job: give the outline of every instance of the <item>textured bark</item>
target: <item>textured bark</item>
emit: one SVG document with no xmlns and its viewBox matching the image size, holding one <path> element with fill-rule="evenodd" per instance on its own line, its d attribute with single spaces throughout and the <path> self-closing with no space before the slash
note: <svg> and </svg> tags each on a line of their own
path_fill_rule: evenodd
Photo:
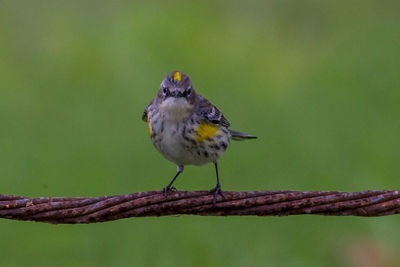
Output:
<svg viewBox="0 0 400 267">
<path fill-rule="evenodd" d="M 31 198 L 14 196 L 0 195 L 0 218 L 29 221 L 45 222 L 57 224 L 70 224 L 103 222 L 132 217 L 159 216 L 164 216 L 181 214 L 190 215 L 219 216 L 243 216 L 247 215 L 264 216 L 281 216 L 307 214 L 338 216 L 362 216 L 369 217 L 390 215 L 400 213 L 400 202 L 399 191 L 386 190 L 382 191 L 343 192 L 325 191 L 306 192 L 298 191 L 260 191 L 238 192 L 224 192 L 224 198 L 218 196 L 217 203 L 213 206 L 213 195 L 206 191 L 178 191 L 169 193 L 167 197 L 160 191 L 141 192 L 127 195 L 111 196 L 90 198 L 82 197 L 75 198 L 59 197 Z"/>
</svg>

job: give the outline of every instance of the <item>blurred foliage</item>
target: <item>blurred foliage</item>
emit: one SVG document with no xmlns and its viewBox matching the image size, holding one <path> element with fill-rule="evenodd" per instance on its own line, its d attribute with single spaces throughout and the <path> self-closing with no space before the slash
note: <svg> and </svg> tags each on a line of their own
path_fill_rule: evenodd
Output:
<svg viewBox="0 0 400 267">
<path fill-rule="evenodd" d="M 164 159 L 152 146 L 141 118 L 142 110 L 154 96 L 163 77 L 170 71 L 181 70 L 190 75 L 197 91 L 218 106 L 232 123 L 232 128 L 259 136 L 258 140 L 232 144 L 220 163 L 222 185 L 224 190 L 286 189 L 301 190 L 336 190 L 399 189 L 400 112 L 400 25 L 398 1 L 143 1 L 7 1 L 0 2 L 0 193 L 33 196 L 97 196 L 160 189 L 168 183 L 175 171 L 175 166 Z M 58 226 L 0 220 L 0 266 L 7 266 L 126 266 L 358 266 L 350 251 L 357 251 L 357 258 L 364 249 L 348 249 L 354 245 L 364 242 L 389 254 L 400 246 L 399 217 L 371 218 L 335 218 L 308 216 L 280 218 L 229 218 L 181 216 L 177 217 L 132 219 L 103 224 L 76 226 Z M 175 185 L 180 189 L 210 189 L 215 183 L 213 166 L 188 167 Z M 387 255 L 386 266 L 400 266 L 400 258 L 395 254 Z"/>
</svg>

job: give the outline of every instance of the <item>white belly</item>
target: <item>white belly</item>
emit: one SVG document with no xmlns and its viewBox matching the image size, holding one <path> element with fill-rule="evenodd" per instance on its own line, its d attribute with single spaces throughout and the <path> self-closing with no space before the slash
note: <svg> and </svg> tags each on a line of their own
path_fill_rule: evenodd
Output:
<svg viewBox="0 0 400 267">
<path fill-rule="evenodd" d="M 216 162 L 220 156 L 224 153 L 229 143 L 230 136 L 227 131 L 221 134 L 216 142 L 206 140 L 199 142 L 196 141 L 196 127 L 199 123 L 191 112 L 190 106 L 185 106 L 183 102 L 178 105 L 172 101 L 181 101 L 179 100 L 171 100 L 160 106 L 160 112 L 151 112 L 150 121 L 150 130 L 152 142 L 158 151 L 167 159 L 177 165 L 203 165 L 212 162 Z"/>
<path fill-rule="evenodd" d="M 204 157 L 204 154 L 200 153 L 200 156 L 197 152 L 198 148 L 191 147 L 187 140 L 184 139 L 182 132 L 184 128 L 184 125 L 180 123 L 175 123 L 171 124 L 165 123 L 163 132 L 159 141 L 153 142 L 158 151 L 166 158 L 170 161 L 178 165 L 203 165 L 214 161 L 216 159 Z"/>
</svg>

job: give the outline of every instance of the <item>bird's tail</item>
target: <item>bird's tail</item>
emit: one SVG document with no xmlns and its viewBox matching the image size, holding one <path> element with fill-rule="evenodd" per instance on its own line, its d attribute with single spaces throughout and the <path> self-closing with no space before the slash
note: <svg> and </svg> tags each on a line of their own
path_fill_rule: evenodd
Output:
<svg viewBox="0 0 400 267">
<path fill-rule="evenodd" d="M 229 130 L 230 133 L 232 137 L 232 140 L 239 141 L 244 141 L 246 139 L 255 139 L 258 137 L 248 134 L 244 133 L 231 130 Z"/>
</svg>

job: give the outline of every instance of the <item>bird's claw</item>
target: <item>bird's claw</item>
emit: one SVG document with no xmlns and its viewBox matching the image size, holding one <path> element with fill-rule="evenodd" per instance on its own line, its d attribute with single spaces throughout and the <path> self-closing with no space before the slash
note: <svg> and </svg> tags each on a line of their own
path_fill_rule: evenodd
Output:
<svg viewBox="0 0 400 267">
<path fill-rule="evenodd" d="M 215 188 L 211 189 L 209 192 L 214 194 L 213 201 L 213 207 L 215 206 L 217 199 L 218 195 L 220 195 L 224 200 L 225 198 L 222 192 L 220 184 L 217 184 Z"/>
<path fill-rule="evenodd" d="M 178 190 L 173 186 L 167 186 L 163 188 L 163 193 L 165 197 L 169 194 L 168 193 Z"/>
</svg>

